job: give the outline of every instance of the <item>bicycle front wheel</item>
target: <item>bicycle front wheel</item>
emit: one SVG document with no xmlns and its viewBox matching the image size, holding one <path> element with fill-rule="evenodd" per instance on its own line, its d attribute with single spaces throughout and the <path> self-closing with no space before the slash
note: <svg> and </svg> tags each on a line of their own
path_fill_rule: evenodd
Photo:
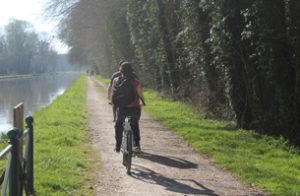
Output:
<svg viewBox="0 0 300 196">
<path fill-rule="evenodd" d="M 130 173 L 131 168 L 132 156 L 132 134 L 130 133 L 128 133 L 127 138 L 127 146 L 126 161 L 126 168 L 127 174 L 129 174 L 130 176 L 131 171 Z"/>
</svg>

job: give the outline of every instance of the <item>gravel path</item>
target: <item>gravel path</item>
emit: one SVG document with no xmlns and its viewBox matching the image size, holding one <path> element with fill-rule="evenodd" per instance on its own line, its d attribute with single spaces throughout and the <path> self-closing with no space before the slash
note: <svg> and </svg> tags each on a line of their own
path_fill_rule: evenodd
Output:
<svg viewBox="0 0 300 196">
<path fill-rule="evenodd" d="M 114 124 L 112 121 L 112 108 L 108 104 L 105 85 L 93 78 L 88 77 L 87 101 L 86 99 L 89 115 L 88 126 L 89 132 L 92 136 L 92 140 L 91 144 L 100 157 L 102 170 L 95 174 L 102 185 L 92 185 L 96 195 L 115 196 L 130 196 L 189 195 L 205 195 L 216 196 L 220 195 L 241 196 L 253 196 L 264 195 L 253 187 L 246 186 L 238 181 L 235 176 L 216 167 L 211 163 L 209 159 L 198 154 L 193 148 L 188 145 L 178 136 L 174 133 L 168 130 L 161 124 L 153 120 L 150 116 L 143 112 L 140 122 L 141 134 L 141 145 L 143 153 L 137 157 L 133 158 L 132 172 L 131 176 L 126 174 L 125 168 L 122 164 L 122 154 L 114 153 L 113 148 L 115 143 L 114 134 Z M 104 86 L 105 90 L 99 90 L 96 83 Z"/>
</svg>

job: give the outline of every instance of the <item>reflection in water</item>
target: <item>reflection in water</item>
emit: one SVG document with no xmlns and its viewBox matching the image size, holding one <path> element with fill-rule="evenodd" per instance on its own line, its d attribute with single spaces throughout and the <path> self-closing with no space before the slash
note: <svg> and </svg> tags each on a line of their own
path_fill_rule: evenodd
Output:
<svg viewBox="0 0 300 196">
<path fill-rule="evenodd" d="M 0 80 L 0 132 L 6 131 L 12 128 L 13 116 L 13 107 L 22 101 L 24 104 L 24 117 L 31 115 L 35 111 L 41 108 L 50 104 L 58 95 L 63 94 L 66 88 L 73 83 L 73 82 L 80 74 L 59 74 L 57 75 L 53 75 L 41 76 L 29 78 L 12 79 L 4 80 Z"/>
</svg>

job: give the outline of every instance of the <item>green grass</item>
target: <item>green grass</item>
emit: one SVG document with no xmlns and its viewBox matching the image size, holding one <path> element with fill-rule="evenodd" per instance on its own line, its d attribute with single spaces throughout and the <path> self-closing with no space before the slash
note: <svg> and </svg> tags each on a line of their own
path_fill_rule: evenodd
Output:
<svg viewBox="0 0 300 196">
<path fill-rule="evenodd" d="M 35 187 L 36 195 L 83 195 L 91 194 L 88 188 L 88 182 L 93 179 L 88 178 L 89 169 L 92 161 L 97 162 L 96 157 L 92 157 L 92 149 L 85 145 L 89 140 L 89 136 L 86 132 L 87 116 L 88 118 L 87 109 L 85 104 L 86 90 L 86 76 L 82 75 L 73 85 L 68 88 L 63 95 L 58 96 L 56 100 L 50 105 L 34 113 L 34 165 Z"/>
<path fill-rule="evenodd" d="M 197 113 L 189 106 L 183 103 L 170 101 L 163 99 L 155 92 L 148 90 L 144 92 L 147 103 L 145 110 L 157 120 L 163 123 L 170 129 L 174 131 L 179 135 L 183 137 L 186 142 L 190 144 L 201 153 L 209 155 L 219 166 L 225 168 L 229 171 L 235 173 L 241 180 L 255 185 L 261 189 L 276 195 L 291 195 L 295 196 L 300 195 L 300 150 L 288 145 L 286 141 L 282 138 L 277 139 L 269 136 L 259 134 L 253 131 L 239 130 L 234 130 L 235 124 L 232 122 L 223 122 L 204 119 L 202 115 Z"/>
<path fill-rule="evenodd" d="M 29 74 L 27 75 L 8 75 L 0 76 L 0 80 L 3 79 L 10 79 L 21 78 L 25 78 L 32 77 L 35 75 Z"/>
<path fill-rule="evenodd" d="M 57 97 L 52 104 L 37 111 L 33 114 L 34 120 L 34 183 L 35 195 L 45 195 L 49 196 L 68 195 L 94 195 L 93 190 L 91 187 L 97 185 L 98 181 L 93 173 L 101 169 L 99 158 L 93 150 L 87 143 L 91 139 L 86 131 L 86 127 L 88 115 L 85 102 L 86 96 L 86 75 L 84 74 L 75 81 L 73 85 L 67 88 L 64 94 Z M 5 169 L 7 155 L 0 163 L 0 169 Z M 0 141 L 5 140 L 7 134 L 3 134 Z M 7 144 L 0 144 L 1 149 L 4 149 Z"/>
<path fill-rule="evenodd" d="M 110 83 L 110 79 L 104 78 L 98 75 L 95 75 L 95 78 L 99 79 L 99 80 L 108 85 Z"/>
</svg>

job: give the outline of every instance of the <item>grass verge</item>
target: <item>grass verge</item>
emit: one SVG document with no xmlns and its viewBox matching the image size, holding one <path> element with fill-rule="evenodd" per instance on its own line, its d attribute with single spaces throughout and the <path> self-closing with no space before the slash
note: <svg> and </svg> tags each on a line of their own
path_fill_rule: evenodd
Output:
<svg viewBox="0 0 300 196">
<path fill-rule="evenodd" d="M 0 75 L 0 80 L 11 79 L 16 79 L 29 78 L 43 76 L 51 75 L 64 74 L 70 74 L 79 73 L 81 72 L 73 71 L 70 71 L 66 72 L 61 72 L 49 73 L 35 74 L 31 74 L 15 75 Z"/>
<path fill-rule="evenodd" d="M 291 195 L 295 196 L 300 194 L 300 150 L 288 145 L 286 141 L 282 138 L 276 138 L 260 134 L 253 131 L 239 130 L 234 130 L 235 125 L 231 122 L 223 122 L 203 119 L 201 115 L 196 113 L 188 106 L 182 103 L 170 101 L 161 98 L 158 94 L 153 91 L 148 90 L 144 92 L 147 105 L 144 109 L 157 120 L 163 123 L 170 129 L 174 131 L 179 135 L 183 137 L 186 142 L 190 144 L 201 153 L 210 155 L 215 162 L 220 166 L 236 174 L 241 180 L 255 185 L 261 189 L 276 195 Z"/>
<path fill-rule="evenodd" d="M 95 79 L 96 78 L 104 83 L 108 85 L 110 83 L 110 79 L 104 78 L 98 75 L 95 75 Z"/>
<path fill-rule="evenodd" d="M 144 109 L 157 120 L 161 122 L 171 130 L 175 131 L 179 135 L 183 137 L 186 142 L 190 144 L 201 153 L 207 155 L 221 167 L 237 175 L 239 179 L 249 184 L 253 184 L 259 188 L 271 194 L 275 195 L 296 196 L 300 195 L 300 149 L 291 146 L 282 138 L 276 138 L 260 134 L 253 131 L 239 130 L 234 130 L 235 124 L 232 122 L 223 122 L 204 119 L 202 115 L 196 112 L 189 106 L 180 102 L 174 102 L 163 98 L 156 92 L 149 90 L 145 90 L 144 94 L 147 105 Z M 96 77 L 108 85 L 109 80 L 98 76 Z"/>
<path fill-rule="evenodd" d="M 50 105 L 35 112 L 33 116 L 35 121 L 34 125 L 35 133 L 34 163 L 35 187 L 36 195 L 90 195 L 92 194 L 88 184 L 91 179 L 89 177 L 90 167 L 95 159 L 92 155 L 92 149 L 85 144 L 90 140 L 89 136 L 86 132 L 87 116 L 88 118 L 87 109 L 85 104 L 86 90 L 86 76 L 83 75 L 75 81 L 73 85 L 66 89 L 65 93 L 57 97 L 55 101 Z"/>
</svg>

